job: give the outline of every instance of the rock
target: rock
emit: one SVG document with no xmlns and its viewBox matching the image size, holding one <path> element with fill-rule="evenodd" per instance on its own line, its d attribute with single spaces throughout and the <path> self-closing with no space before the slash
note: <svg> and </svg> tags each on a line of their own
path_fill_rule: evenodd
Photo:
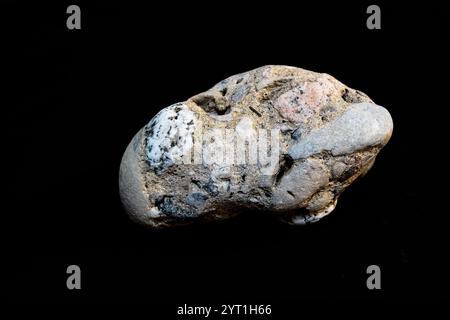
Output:
<svg viewBox="0 0 450 320">
<path fill-rule="evenodd" d="M 367 95 L 346 86 L 329 75 L 286 66 L 266 66 L 225 79 L 206 92 L 194 96 L 186 101 L 164 108 L 143 128 L 139 131 L 128 146 L 122 159 L 119 182 L 122 202 L 129 215 L 137 222 L 154 227 L 159 227 L 188 224 L 195 221 L 209 221 L 225 219 L 245 211 L 268 212 L 283 221 L 293 224 L 303 224 L 319 220 L 333 210 L 339 196 L 354 180 L 368 171 L 382 147 L 389 141 L 393 128 L 392 120 L 388 111 L 374 103 Z"/>
<path fill-rule="evenodd" d="M 307 158 L 311 156 L 328 150 L 334 156 L 352 153 L 362 149 L 367 146 L 382 145 L 386 144 L 391 136 L 386 136 L 386 132 L 392 131 L 392 122 L 389 112 L 384 108 L 371 103 L 357 103 L 349 106 L 347 110 L 337 119 L 333 122 L 312 131 L 301 140 L 291 146 L 288 154 L 294 159 Z"/>
</svg>

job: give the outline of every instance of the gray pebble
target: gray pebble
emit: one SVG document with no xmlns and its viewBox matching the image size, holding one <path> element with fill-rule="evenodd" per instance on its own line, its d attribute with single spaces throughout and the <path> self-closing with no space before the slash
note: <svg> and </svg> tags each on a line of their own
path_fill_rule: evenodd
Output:
<svg viewBox="0 0 450 320">
<path fill-rule="evenodd" d="M 119 174 L 120 193 L 123 206 L 134 221 L 152 227 L 165 227 L 189 224 L 198 221 L 214 221 L 226 219 L 245 211 L 267 212 L 284 222 L 300 225 L 318 221 L 333 210 L 341 193 L 357 178 L 364 175 L 372 166 L 378 153 L 392 136 L 393 124 L 389 112 L 372 101 L 368 96 L 341 83 L 330 75 L 287 66 L 264 66 L 254 70 L 229 77 L 210 89 L 187 100 L 162 109 L 148 124 L 137 133 L 124 153 Z"/>
</svg>

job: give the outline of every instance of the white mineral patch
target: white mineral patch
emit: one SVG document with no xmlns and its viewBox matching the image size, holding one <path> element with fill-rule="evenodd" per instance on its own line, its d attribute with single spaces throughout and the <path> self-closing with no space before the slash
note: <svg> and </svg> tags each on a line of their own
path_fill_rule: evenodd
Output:
<svg viewBox="0 0 450 320">
<path fill-rule="evenodd" d="M 193 146 L 193 134 L 195 127 L 196 119 L 194 113 L 184 104 L 178 103 L 164 109 L 157 114 L 149 124 L 150 129 L 150 133 L 147 139 L 146 154 L 150 167 L 157 168 L 181 163 L 184 157 L 189 157 Z"/>
</svg>

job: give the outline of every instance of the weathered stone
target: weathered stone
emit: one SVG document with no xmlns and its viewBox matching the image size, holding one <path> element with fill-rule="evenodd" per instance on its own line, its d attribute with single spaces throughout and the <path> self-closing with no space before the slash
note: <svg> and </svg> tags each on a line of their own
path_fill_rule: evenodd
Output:
<svg viewBox="0 0 450 320">
<path fill-rule="evenodd" d="M 161 110 L 149 123 L 137 133 L 125 152 L 120 169 L 120 189 L 123 205 L 133 219 L 143 224 L 155 227 L 187 224 L 196 221 L 210 221 L 224 219 L 249 209 L 259 212 L 269 212 L 283 221 L 294 224 L 303 224 L 316 221 L 332 211 L 341 192 L 358 177 L 366 173 L 373 164 L 377 154 L 390 138 L 393 127 L 392 120 L 387 110 L 375 104 L 365 94 L 347 87 L 329 75 L 286 66 L 265 66 L 245 73 L 239 74 L 222 81 L 209 90 Z"/>
</svg>

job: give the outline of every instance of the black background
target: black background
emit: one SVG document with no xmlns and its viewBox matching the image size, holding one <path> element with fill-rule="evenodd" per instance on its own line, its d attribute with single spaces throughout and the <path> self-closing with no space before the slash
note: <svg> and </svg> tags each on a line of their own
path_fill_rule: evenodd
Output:
<svg viewBox="0 0 450 320">
<path fill-rule="evenodd" d="M 122 3 L 89 3 L 73 1 L 81 7 L 82 30 L 67 30 L 65 9 L 70 4 L 21 6 L 9 5 L 2 8 L 3 33 L 12 44 L 5 47 L 11 56 L 3 62 L 14 69 L 10 79 L 13 102 L 2 108 L 7 130 L 6 159 L 12 162 L 6 168 L 8 195 L 4 206 L 2 226 L 4 265 L 7 269 L 2 294 L 12 297 L 92 298 L 113 297 L 147 298 L 149 305 L 157 306 L 161 300 L 172 305 L 169 314 L 178 303 L 238 303 L 287 301 L 295 306 L 309 300 L 333 299 L 440 298 L 449 297 L 448 222 L 445 142 L 448 75 L 445 71 L 444 58 L 448 59 L 448 35 L 443 32 L 449 18 L 443 8 L 434 5 L 422 6 L 406 3 L 398 5 L 379 3 L 382 11 L 382 30 L 367 30 L 366 25 L 368 3 L 353 4 L 286 2 L 281 1 L 244 6 L 243 2 L 220 2 L 203 5 L 171 2 L 143 7 Z M 266 217 L 245 216 L 228 222 L 162 231 L 148 230 L 131 222 L 121 207 L 118 191 L 118 170 L 122 154 L 134 134 L 162 108 L 205 90 L 224 78 L 266 64 L 285 64 L 330 74 L 351 87 L 366 92 L 375 102 L 389 109 L 394 120 L 394 134 L 368 175 L 350 187 L 342 196 L 334 212 L 319 223 L 302 227 L 285 226 Z M 82 272 L 82 291 L 69 291 L 66 287 L 66 267 L 71 264 L 80 265 Z M 380 265 L 382 273 L 382 290 L 368 291 L 366 268 L 372 264 Z"/>
</svg>

